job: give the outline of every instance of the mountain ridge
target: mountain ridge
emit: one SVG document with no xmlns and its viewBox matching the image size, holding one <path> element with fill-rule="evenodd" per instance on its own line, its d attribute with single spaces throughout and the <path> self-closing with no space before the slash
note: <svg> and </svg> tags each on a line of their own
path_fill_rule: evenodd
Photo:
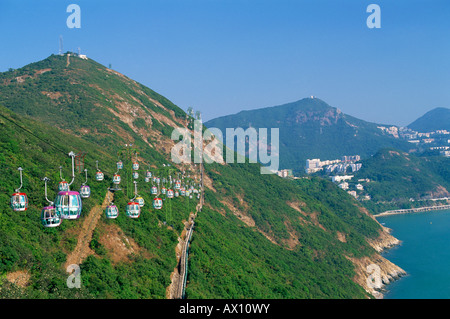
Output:
<svg viewBox="0 0 450 319">
<path fill-rule="evenodd" d="M 422 132 L 427 133 L 425 132 L 430 132 L 438 130 L 445 130 L 450 131 L 450 108 L 438 107 L 427 112 L 407 126 L 407 127 L 416 131 Z"/>
<path fill-rule="evenodd" d="M 363 157 L 369 157 L 382 147 L 394 147 L 406 151 L 411 148 L 407 143 L 379 128 L 391 126 L 368 122 L 343 113 L 340 109 L 336 108 L 317 98 L 312 97 L 277 106 L 244 111 L 204 122 L 206 127 L 217 127 L 223 131 L 228 127 L 241 127 L 245 129 L 251 126 L 256 128 L 261 127 L 269 128 L 278 127 L 280 131 L 280 168 L 291 168 L 301 171 L 305 165 L 306 159 L 316 158 L 327 159 L 340 158 L 345 155 L 359 155 Z"/>
</svg>

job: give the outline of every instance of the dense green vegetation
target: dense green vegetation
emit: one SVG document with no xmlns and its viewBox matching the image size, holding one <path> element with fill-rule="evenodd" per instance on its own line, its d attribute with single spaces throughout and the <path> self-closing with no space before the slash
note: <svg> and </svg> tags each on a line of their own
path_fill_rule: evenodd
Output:
<svg viewBox="0 0 450 319">
<path fill-rule="evenodd" d="M 114 172 L 116 157 L 101 151 L 98 146 L 61 132 L 60 130 L 33 121 L 27 117 L 18 116 L 0 105 L 0 135 L 0 222 L 0 295 L 5 298 L 165 298 L 165 290 L 169 283 L 170 273 L 176 265 L 174 248 L 178 242 L 177 238 L 183 227 L 182 220 L 186 220 L 194 204 L 187 205 L 188 199 L 180 198 L 172 202 L 172 212 L 169 216 L 167 203 L 160 212 L 151 208 L 151 197 L 148 185 L 138 193 L 147 201 L 140 218 L 133 220 L 125 216 L 124 210 L 128 199 L 123 192 L 116 192 L 115 203 L 120 209 L 119 217 L 115 220 L 107 220 L 103 215 L 101 224 L 114 224 L 120 227 L 126 235 L 133 239 L 151 257 L 145 257 L 141 254 L 131 255 L 132 262 L 112 265 L 108 253 L 95 236 L 91 244 L 97 254 L 89 257 L 81 266 L 82 289 L 68 289 L 66 283 L 68 274 L 63 267 L 68 254 L 74 249 L 77 242 L 77 234 L 85 217 L 94 206 L 101 204 Z M 59 165 L 64 166 L 63 175 L 68 181 L 71 173 L 71 161 L 67 154 L 72 150 L 86 150 L 85 165 L 89 173 L 88 183 L 92 193 L 91 198 L 83 200 L 83 213 L 78 221 L 64 220 L 60 227 L 53 229 L 44 228 L 40 221 L 40 209 L 47 204 L 44 197 L 44 183 L 40 180 L 45 176 L 51 178 L 48 189 L 48 198 L 53 199 L 56 195 L 56 190 L 59 180 Z M 27 194 L 31 206 L 26 212 L 14 213 L 9 206 L 9 197 L 20 184 L 18 166 L 24 169 L 23 189 Z M 31 284 L 24 289 L 19 288 L 6 281 L 6 274 L 17 271 L 28 271 Z M 105 174 L 105 181 L 101 182 L 94 181 L 95 161 L 98 157 L 102 160 L 100 167 Z M 77 173 L 72 189 L 78 190 L 84 180 L 84 174 Z M 165 221 L 173 227 L 164 226 Z"/>
<path fill-rule="evenodd" d="M 442 156 L 417 156 L 392 149 L 383 149 L 378 152 L 372 157 L 363 161 L 363 165 L 360 171 L 355 174 L 355 180 L 360 179 L 368 179 L 371 181 L 364 184 L 365 189 L 370 195 L 373 200 L 364 202 L 365 205 L 376 211 L 381 211 L 389 209 L 408 208 L 412 207 L 425 206 L 432 203 L 424 201 L 431 198 L 436 198 L 447 197 L 450 189 L 450 159 Z"/>
<path fill-rule="evenodd" d="M 279 128 L 279 150 L 280 168 L 291 168 L 298 174 L 303 174 L 306 159 L 319 158 L 323 160 L 340 158 L 344 155 L 359 155 L 363 157 L 369 157 L 383 147 L 392 147 L 407 151 L 411 145 L 405 141 L 397 139 L 381 131 L 376 124 L 363 121 L 342 113 L 337 109 L 316 98 L 306 98 L 299 101 L 278 106 L 240 112 L 234 115 L 220 117 L 209 121 L 204 124 L 208 127 L 216 127 L 225 132 L 225 128 L 234 128 L 241 127 L 245 130 L 249 127 L 257 128 Z"/>
<path fill-rule="evenodd" d="M 367 244 L 366 238 L 374 238 L 378 236 L 379 225 L 361 211 L 357 202 L 330 182 L 323 179 L 286 180 L 272 175 L 259 175 L 259 165 L 235 164 L 224 166 L 217 164 L 205 166 L 214 183 L 217 192 L 206 190 L 205 199 L 208 204 L 196 221 L 196 228 L 191 247 L 189 281 L 187 292 L 188 298 L 212 298 L 218 296 L 226 298 L 348 298 L 365 297 L 365 292 L 350 279 L 354 276 L 354 265 L 344 256 L 359 257 L 373 254 L 374 250 Z M 222 203 L 229 198 L 233 206 L 254 220 L 255 226 L 248 226 L 234 215 L 233 209 Z M 304 215 L 288 205 L 288 203 L 300 203 Z M 297 244 L 288 248 L 288 241 L 291 236 L 298 238 Z M 346 234 L 346 243 L 342 242 L 337 239 L 337 232 Z M 210 206 L 223 210 L 222 214 L 216 213 Z M 265 239 L 264 234 L 269 235 L 275 243 Z"/>
<path fill-rule="evenodd" d="M 151 126 L 142 119 L 153 112 L 182 124 L 186 117 L 185 113 L 162 96 L 125 77 L 108 70 L 92 60 L 71 59 L 70 65 L 66 67 L 66 57 L 53 56 L 22 68 L 0 74 L 0 100 L 6 107 L 0 108 L 0 157 L 0 296 L 27 298 L 165 298 L 170 275 L 176 265 L 175 247 L 183 227 L 183 222 L 195 208 L 196 200 L 181 198 L 166 203 L 160 212 L 150 208 L 151 198 L 148 184 L 139 183 L 138 192 L 146 202 L 140 218 L 131 220 L 124 215 L 128 188 L 115 193 L 114 203 L 120 208 L 119 218 L 109 221 L 102 215 L 89 246 L 96 253 L 84 260 L 81 266 L 82 289 L 69 289 L 66 285 L 67 274 L 63 266 L 69 253 L 75 248 L 82 224 L 91 208 L 102 203 L 114 172 L 119 151 L 124 150 L 124 144 L 131 143 L 138 152 L 142 170 L 159 168 L 159 174 L 166 175 L 176 167 L 162 166 L 169 163 L 169 152 L 164 153 L 158 142 L 166 142 L 173 128 L 152 116 Z M 258 164 L 212 164 L 204 166 L 213 188 L 205 190 L 206 204 L 198 215 L 190 253 L 187 298 L 366 298 L 366 292 L 352 280 L 355 274 L 353 265 L 347 258 L 369 256 L 375 252 L 365 241 L 377 237 L 381 226 L 366 215 L 357 201 L 330 182 L 320 178 L 288 180 L 272 175 L 261 175 Z M 42 177 L 50 177 L 49 198 L 54 198 L 59 175 L 59 166 L 63 166 L 64 178 L 69 179 L 71 163 L 67 153 L 86 151 L 85 161 L 93 196 L 83 202 L 84 210 L 78 221 L 65 221 L 57 229 L 45 229 L 39 223 L 40 208 L 45 204 Z M 101 240 L 111 227 L 119 230 L 140 248 L 123 260 L 114 260 L 113 251 Z M 24 168 L 24 190 L 29 195 L 30 207 L 26 213 L 14 213 L 8 206 L 10 195 L 18 185 L 19 177 L 17 170 L 19 166 Z M 31 277 L 27 287 L 21 288 L 9 283 L 5 276 L 16 271 L 27 271 Z M 114 114 L 123 106 L 121 102 L 137 107 L 130 122 Z M 105 175 L 105 182 L 95 182 L 94 177 L 96 159 Z M 84 174 L 77 173 L 72 189 L 78 189 L 84 180 Z M 120 155 L 127 168 L 131 163 L 131 158 Z M 123 171 L 123 178 L 130 178 L 128 169 Z M 145 138 L 140 130 L 147 130 L 151 133 Z"/>
</svg>

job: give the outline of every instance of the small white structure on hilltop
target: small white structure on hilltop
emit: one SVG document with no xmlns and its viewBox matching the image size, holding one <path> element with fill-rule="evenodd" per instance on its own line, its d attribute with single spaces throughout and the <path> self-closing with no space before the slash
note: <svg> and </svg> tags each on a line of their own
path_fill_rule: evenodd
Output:
<svg viewBox="0 0 450 319">
<path fill-rule="evenodd" d="M 87 60 L 88 59 L 87 56 L 83 54 L 79 54 L 78 56 L 79 58 Z"/>
</svg>

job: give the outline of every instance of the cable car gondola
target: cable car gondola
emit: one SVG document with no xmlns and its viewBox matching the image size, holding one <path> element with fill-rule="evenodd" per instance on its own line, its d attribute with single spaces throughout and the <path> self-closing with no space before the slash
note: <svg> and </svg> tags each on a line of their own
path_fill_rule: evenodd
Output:
<svg viewBox="0 0 450 319">
<path fill-rule="evenodd" d="M 26 211 L 28 207 L 28 199 L 26 193 L 20 191 L 23 185 L 22 180 L 22 172 L 23 170 L 20 166 L 18 169 L 20 173 L 20 187 L 14 191 L 16 192 L 12 194 L 10 203 L 13 210 L 17 212 L 24 211 Z"/>
<path fill-rule="evenodd" d="M 60 225 L 62 221 L 61 215 L 55 211 L 57 210 L 56 209 L 53 202 L 49 201 L 47 197 L 47 181 L 49 181 L 48 177 L 44 177 L 45 187 L 45 198 L 49 204 L 49 205 L 42 208 L 41 213 L 41 222 L 43 226 L 49 228 L 56 227 Z"/>
<path fill-rule="evenodd" d="M 139 203 L 136 199 L 137 195 L 137 182 L 135 181 L 132 182 L 135 184 L 135 197 L 128 202 L 126 209 L 126 215 L 131 218 L 138 218 L 140 215 L 141 211 L 141 207 Z"/>
<path fill-rule="evenodd" d="M 117 207 L 117 206 L 112 203 L 106 207 L 105 212 L 106 218 L 110 219 L 114 219 L 118 217 L 119 211 Z"/>
<path fill-rule="evenodd" d="M 69 185 L 67 181 L 63 180 L 64 181 L 59 182 L 58 187 L 58 191 L 69 191 Z"/>
<path fill-rule="evenodd" d="M 97 170 L 96 175 L 95 177 L 97 181 L 103 181 L 104 177 L 104 175 L 102 171 L 100 169 L 99 171 L 98 164 L 98 159 L 96 162 L 96 166 Z"/>
<path fill-rule="evenodd" d="M 113 178 L 113 182 L 115 185 L 119 185 L 121 181 L 121 177 L 120 175 L 116 173 L 117 174 L 114 174 Z"/>
<path fill-rule="evenodd" d="M 158 210 L 162 208 L 163 203 L 161 198 L 154 198 L 153 201 L 153 207 L 154 209 L 158 209 Z"/>
<path fill-rule="evenodd" d="M 153 195 L 157 195 L 158 193 L 158 188 L 156 186 L 152 186 L 151 189 L 151 194 Z"/>
<path fill-rule="evenodd" d="M 60 214 L 63 219 L 77 219 L 81 216 L 82 204 L 81 197 L 79 193 L 75 191 L 62 191 L 64 192 L 59 192 L 55 200 L 55 206 L 56 212 Z"/>
<path fill-rule="evenodd" d="M 140 207 L 143 207 L 145 203 L 144 199 L 142 198 L 144 197 L 139 196 L 137 197 L 136 197 L 135 201 L 138 202 Z"/>
<path fill-rule="evenodd" d="M 55 202 L 54 200 L 55 205 L 56 213 L 60 214 L 61 218 L 66 219 L 77 219 L 81 216 L 82 204 L 80 193 L 75 191 L 60 191 L 56 197 Z M 68 155 L 72 157 L 72 180 L 69 184 L 69 187 L 73 182 L 75 177 L 74 170 L 74 159 L 75 155 L 72 151 Z"/>
<path fill-rule="evenodd" d="M 129 202 L 128 202 L 126 210 L 126 215 L 131 218 L 138 218 L 140 215 L 141 210 L 138 202 L 131 201 Z"/>
<path fill-rule="evenodd" d="M 91 194 L 91 190 L 89 186 L 87 184 L 86 186 L 87 180 L 87 169 L 85 169 L 86 176 L 86 180 L 83 184 L 80 189 L 80 194 L 81 198 L 89 198 Z"/>
<path fill-rule="evenodd" d="M 174 191 L 172 189 L 168 189 L 167 192 L 167 197 L 169 198 L 173 198 L 174 196 Z"/>
</svg>

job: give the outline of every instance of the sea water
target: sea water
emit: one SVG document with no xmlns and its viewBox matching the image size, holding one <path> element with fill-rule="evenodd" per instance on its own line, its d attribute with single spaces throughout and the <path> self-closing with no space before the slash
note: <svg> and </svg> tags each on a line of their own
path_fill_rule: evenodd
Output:
<svg viewBox="0 0 450 319">
<path fill-rule="evenodd" d="M 392 235 L 401 241 L 401 244 L 384 252 L 383 256 L 406 271 L 407 275 L 386 286 L 384 295 L 384 299 L 450 299 L 450 210 L 435 211 L 403 214 L 376 218 L 379 222 L 392 229 Z"/>
</svg>

